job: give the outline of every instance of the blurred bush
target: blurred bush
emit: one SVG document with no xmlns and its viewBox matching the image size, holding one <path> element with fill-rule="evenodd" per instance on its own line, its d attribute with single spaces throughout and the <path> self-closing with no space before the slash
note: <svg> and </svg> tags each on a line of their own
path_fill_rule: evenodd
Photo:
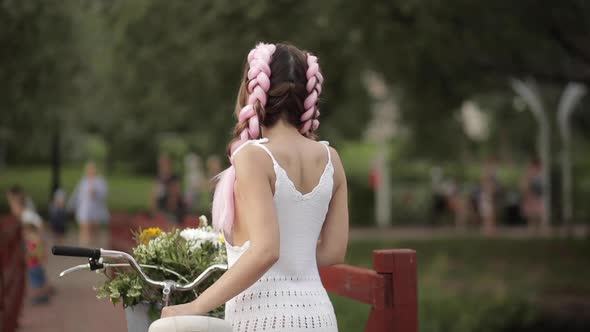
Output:
<svg viewBox="0 0 590 332">
<path fill-rule="evenodd" d="M 97 135 L 89 135 L 86 141 L 85 148 L 86 146 L 86 159 L 95 161 L 100 164 L 106 160 L 108 153 L 108 146 L 105 140 L 101 136 Z"/>
<path fill-rule="evenodd" d="M 500 331 L 516 325 L 521 326 L 526 325 L 537 317 L 533 303 L 516 289 L 511 287 L 501 278 L 496 279 L 491 276 L 481 276 L 473 275 L 474 280 L 466 280 L 461 283 L 449 286 L 445 280 L 453 279 L 454 272 L 448 256 L 443 254 L 434 256 L 425 271 L 421 271 L 421 279 L 419 293 L 421 331 L 485 332 Z M 469 284 L 477 286 L 470 289 Z"/>
</svg>

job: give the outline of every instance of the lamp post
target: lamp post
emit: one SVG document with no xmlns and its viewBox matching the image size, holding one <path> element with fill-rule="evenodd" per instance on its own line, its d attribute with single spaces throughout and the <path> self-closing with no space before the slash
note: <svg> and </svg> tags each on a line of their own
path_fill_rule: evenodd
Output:
<svg viewBox="0 0 590 332">
<path fill-rule="evenodd" d="M 543 203 L 545 211 L 541 219 L 541 228 L 544 233 L 550 231 L 551 201 L 551 192 L 550 169 L 551 165 L 550 144 L 550 126 L 548 116 L 544 108 L 541 97 L 535 82 L 531 80 L 525 81 L 517 79 L 511 79 L 510 84 L 515 93 L 521 97 L 529 107 L 538 123 L 539 127 L 539 132 L 537 140 L 537 145 L 541 159 L 543 170 L 542 169 Z"/>
<path fill-rule="evenodd" d="M 372 109 L 372 118 L 365 133 L 366 137 L 377 145 L 377 150 L 373 166 L 377 172 L 378 176 L 378 182 L 375 188 L 375 216 L 378 227 L 386 227 L 390 225 L 392 217 L 391 202 L 392 193 L 391 188 L 389 155 L 391 139 L 396 135 L 396 120 L 397 108 L 392 94 L 384 79 L 376 73 L 371 71 L 367 71 L 363 78 L 368 91 L 374 102 Z"/>
<path fill-rule="evenodd" d="M 586 93 L 586 86 L 576 83 L 569 83 L 564 90 L 560 99 L 557 111 L 557 122 L 562 142 L 561 159 L 562 183 L 562 221 L 566 231 L 569 235 L 571 223 L 573 217 L 572 188 L 571 160 L 570 156 L 571 134 L 570 121 L 571 115 L 576 106 Z"/>
</svg>

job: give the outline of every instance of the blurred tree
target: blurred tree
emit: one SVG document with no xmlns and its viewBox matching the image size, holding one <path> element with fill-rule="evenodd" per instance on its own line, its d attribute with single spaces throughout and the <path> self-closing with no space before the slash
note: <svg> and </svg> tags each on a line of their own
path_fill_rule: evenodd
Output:
<svg viewBox="0 0 590 332">
<path fill-rule="evenodd" d="M 509 77 L 531 77 L 542 83 L 562 86 L 569 81 L 590 82 L 590 14 L 590 3 L 583 0 L 553 1 L 541 0 L 477 2 L 468 0 L 434 1 L 388 1 L 374 0 L 361 2 L 348 1 L 346 6 L 342 6 L 342 1 L 332 1 L 334 13 L 347 28 L 350 34 L 357 35 L 363 55 L 373 68 L 379 68 L 390 82 L 403 88 L 403 120 L 414 129 L 412 141 L 419 150 L 432 152 L 431 145 L 438 149 L 459 139 L 452 115 L 463 101 L 471 96 L 505 88 Z"/>
<path fill-rule="evenodd" d="M 8 155 L 36 160 L 45 160 L 51 154 L 53 169 L 52 189 L 59 185 L 60 147 L 60 132 L 69 117 L 68 102 L 72 87 L 71 77 L 78 63 L 73 55 L 71 45 L 71 23 L 69 10 L 72 0 L 54 3 L 25 0 L 21 1 L 3 0 L 0 4 L 0 76 L 0 99 L 3 103 L 0 115 L 0 124 L 3 134 L 0 144 L 4 145 Z"/>
<path fill-rule="evenodd" d="M 0 87 L 0 96 L 7 111 L 0 114 L 0 142 L 13 160 L 46 160 L 50 125 L 59 117 L 64 134 L 74 130 L 101 134 L 110 148 L 108 159 L 130 161 L 140 168 L 152 168 L 157 150 L 157 134 L 175 131 L 202 154 L 223 153 L 234 122 L 231 115 L 245 56 L 256 41 L 288 41 L 318 54 L 326 79 L 320 133 L 335 141 L 359 139 L 369 119 L 369 100 L 360 76 L 368 69 L 382 73 L 389 86 L 396 88 L 403 122 L 410 136 L 405 138 L 408 153 L 442 159 L 461 157 L 470 147 L 456 112 L 464 100 L 489 94 L 507 99 L 499 105 L 509 105 L 513 94 L 506 89 L 508 77 L 531 77 L 548 84 L 559 84 L 571 80 L 590 82 L 589 28 L 590 4 L 582 0 L 556 2 L 547 0 L 499 1 L 484 3 L 462 0 L 441 2 L 408 0 L 396 1 L 371 0 L 360 2 L 340 0 L 312 1 L 277 0 L 272 2 L 246 1 L 186 1 L 164 2 L 155 0 L 42 2 L 30 0 L 0 0 Z M 507 131 L 519 130 L 515 122 Z M 508 106 L 496 112 L 509 112 Z"/>
<path fill-rule="evenodd" d="M 98 26 L 109 31 L 110 38 L 102 38 L 101 42 L 110 49 L 106 79 L 111 89 L 103 91 L 108 97 L 102 99 L 102 110 L 98 116 L 117 119 L 101 128 L 109 140 L 119 142 L 113 148 L 113 153 L 125 159 L 132 153 L 139 164 L 153 166 L 157 132 L 176 132 L 191 140 L 200 140 L 191 144 L 206 154 L 224 152 L 234 121 L 232 114 L 245 56 L 257 41 L 274 41 L 289 40 L 299 46 L 317 51 L 327 79 L 326 107 L 322 109 L 322 118 L 327 120 L 321 130 L 337 140 L 359 138 L 367 118 L 366 94 L 358 80 L 362 67 L 348 65 L 359 55 L 341 42 L 334 42 L 337 31 L 323 28 L 326 24 L 323 13 L 314 11 L 311 2 L 282 1 L 275 3 L 248 1 L 237 3 L 225 1 L 207 2 L 179 2 L 167 3 L 149 0 L 133 0 L 122 2 L 103 2 L 101 9 L 93 12 L 104 20 Z M 350 116 L 332 116 L 337 110 Z"/>
</svg>

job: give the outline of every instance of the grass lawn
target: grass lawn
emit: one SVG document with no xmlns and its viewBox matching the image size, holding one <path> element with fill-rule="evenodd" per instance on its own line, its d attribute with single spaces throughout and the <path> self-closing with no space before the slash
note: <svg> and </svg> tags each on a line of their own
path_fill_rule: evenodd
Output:
<svg viewBox="0 0 590 332">
<path fill-rule="evenodd" d="M 109 208 L 114 211 L 134 211 L 147 209 L 150 195 L 152 188 L 152 178 L 144 176 L 129 176 L 129 174 L 114 173 L 107 176 L 109 188 Z M 0 190 L 2 190 L 2 194 L 11 186 L 15 184 L 21 185 L 30 194 L 41 213 L 45 212 L 45 208 L 49 197 L 49 192 L 51 176 L 49 167 L 19 167 L 17 168 L 11 168 L 0 171 Z M 69 195 L 74 189 L 82 174 L 82 167 L 65 167 L 62 172 L 62 184 Z M 7 211 L 7 204 L 3 194 L 0 203 L 0 211 Z"/>
<path fill-rule="evenodd" d="M 489 240 L 462 238 L 453 239 L 388 241 L 357 241 L 350 244 L 347 259 L 348 264 L 370 267 L 372 263 L 371 250 L 382 248 L 411 248 L 417 250 L 419 285 L 419 317 L 421 331 L 499 331 L 515 324 L 526 325 L 527 321 L 533 321 L 541 311 L 545 312 L 548 303 L 559 306 L 561 299 L 590 299 L 590 267 L 588 260 L 590 249 L 590 241 L 557 239 L 537 240 Z M 333 298 L 341 331 L 362 331 L 370 307 L 360 304 L 334 296 Z"/>
</svg>

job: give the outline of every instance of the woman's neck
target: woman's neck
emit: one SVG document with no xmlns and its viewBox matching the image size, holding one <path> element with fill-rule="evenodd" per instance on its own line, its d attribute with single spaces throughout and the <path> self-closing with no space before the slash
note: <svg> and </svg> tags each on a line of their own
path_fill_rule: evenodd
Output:
<svg viewBox="0 0 590 332">
<path fill-rule="evenodd" d="M 262 136 L 271 140 L 278 138 L 285 138 L 289 139 L 294 138 L 298 138 L 302 137 L 297 128 L 293 126 L 285 121 L 281 119 L 276 124 L 271 127 L 262 127 Z"/>
</svg>

